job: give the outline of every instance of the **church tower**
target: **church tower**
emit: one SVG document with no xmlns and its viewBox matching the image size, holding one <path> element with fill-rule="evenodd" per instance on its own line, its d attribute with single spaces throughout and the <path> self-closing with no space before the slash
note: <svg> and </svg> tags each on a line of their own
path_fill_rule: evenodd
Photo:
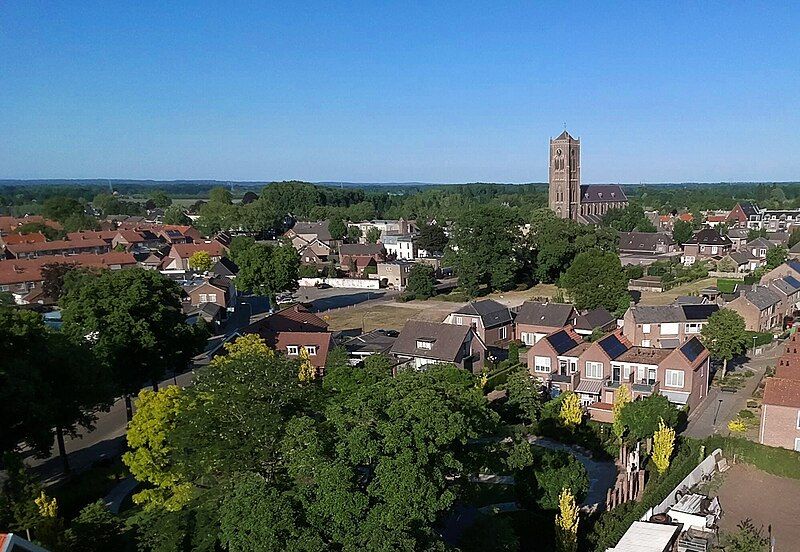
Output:
<svg viewBox="0 0 800 552">
<path fill-rule="evenodd" d="M 577 220 L 580 213 L 580 202 L 581 198 L 580 183 L 580 140 L 574 138 L 565 130 L 556 138 L 550 140 L 549 183 L 549 208 L 555 212 L 557 217 Z"/>
</svg>

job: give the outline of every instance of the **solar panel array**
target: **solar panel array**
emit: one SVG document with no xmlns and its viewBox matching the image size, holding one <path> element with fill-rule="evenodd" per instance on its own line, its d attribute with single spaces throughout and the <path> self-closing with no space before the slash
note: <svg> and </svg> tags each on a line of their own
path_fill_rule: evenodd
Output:
<svg viewBox="0 0 800 552">
<path fill-rule="evenodd" d="M 566 331 L 562 330 L 547 337 L 549 342 L 559 355 L 564 353 L 577 346 L 577 343 Z"/>
<path fill-rule="evenodd" d="M 601 347 L 611 359 L 615 359 L 627 350 L 627 346 L 618 339 L 616 335 L 612 335 L 603 339 L 598 342 Z"/>
<path fill-rule="evenodd" d="M 795 278 L 794 277 L 789 275 L 784 277 L 783 280 L 789 284 L 794 288 L 796 289 L 800 289 L 800 281 L 799 281 Z"/>
<path fill-rule="evenodd" d="M 682 307 L 686 320 L 703 320 L 708 318 L 717 311 L 720 309 L 717 304 L 702 304 L 700 305 L 683 305 Z"/>
<path fill-rule="evenodd" d="M 699 355 L 704 351 L 704 347 L 700 341 L 696 338 L 692 338 L 692 339 L 686 342 L 680 349 L 682 353 L 690 362 L 694 362 Z"/>
</svg>

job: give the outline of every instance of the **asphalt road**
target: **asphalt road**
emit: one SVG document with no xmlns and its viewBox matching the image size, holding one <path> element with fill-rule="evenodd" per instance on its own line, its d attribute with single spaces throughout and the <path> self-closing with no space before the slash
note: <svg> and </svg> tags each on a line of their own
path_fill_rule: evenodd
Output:
<svg viewBox="0 0 800 552">
<path fill-rule="evenodd" d="M 310 303 L 312 312 L 323 312 L 328 310 L 351 306 L 371 301 L 384 301 L 393 299 L 399 292 L 394 290 L 382 289 L 377 290 L 334 288 L 321 289 L 314 287 L 301 287 L 293 294 L 298 301 L 304 303 Z"/>
<path fill-rule="evenodd" d="M 125 449 L 125 435 L 127 427 L 127 423 L 124 400 L 120 399 L 115 402 L 109 412 L 99 412 L 95 430 L 91 431 L 82 430 L 77 438 L 65 437 L 65 445 L 72 470 L 78 472 L 88 470 L 96 461 L 117 456 Z M 59 480 L 62 476 L 62 464 L 55 444 L 49 457 L 44 459 L 39 459 L 29 455 L 25 460 L 26 464 L 38 474 L 44 484 L 50 484 Z M 193 372 L 188 372 L 161 382 L 160 386 L 164 386 L 177 384 L 184 387 L 190 384 L 193 376 Z"/>
</svg>

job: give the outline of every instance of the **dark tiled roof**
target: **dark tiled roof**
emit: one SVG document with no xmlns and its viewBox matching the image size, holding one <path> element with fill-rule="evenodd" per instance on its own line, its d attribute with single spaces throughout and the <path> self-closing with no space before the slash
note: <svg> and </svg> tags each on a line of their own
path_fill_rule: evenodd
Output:
<svg viewBox="0 0 800 552">
<path fill-rule="evenodd" d="M 574 138 L 565 130 L 554 140 L 574 140 Z"/>
<path fill-rule="evenodd" d="M 342 244 L 339 248 L 339 253 L 340 257 L 351 256 L 368 256 L 381 255 L 384 251 L 383 244 Z"/>
<path fill-rule="evenodd" d="M 721 235 L 717 230 L 710 228 L 698 230 L 687 243 L 692 244 L 715 245 L 719 245 L 724 246 L 729 245 L 733 242 L 726 236 Z"/>
<path fill-rule="evenodd" d="M 428 322 L 416 320 L 408 320 L 404 326 L 391 349 L 392 354 L 405 355 L 449 362 L 453 362 L 457 359 L 460 349 L 468 334 L 472 331 L 470 326 Z M 417 348 L 418 341 L 426 341 L 431 343 L 431 349 Z"/>
<path fill-rule="evenodd" d="M 226 257 L 222 257 L 211 267 L 211 272 L 220 276 L 233 276 L 237 274 L 239 270 L 238 266 L 233 261 Z"/>
<path fill-rule="evenodd" d="M 606 309 L 601 307 L 596 309 L 591 310 L 577 317 L 574 327 L 577 329 L 586 330 L 593 330 L 596 328 L 603 328 L 615 321 L 617 319 Z"/>
<path fill-rule="evenodd" d="M 642 251 L 655 252 L 659 245 L 663 245 L 670 246 L 676 244 L 671 236 L 665 233 L 629 232 L 620 232 L 619 250 L 623 250 Z"/>
<path fill-rule="evenodd" d="M 754 257 L 749 251 L 743 250 L 732 252 L 728 256 L 738 265 L 742 265 L 748 263 L 749 261 L 757 259 L 757 257 Z"/>
<path fill-rule="evenodd" d="M 743 296 L 760 310 L 764 310 L 777 303 L 781 300 L 778 294 L 772 291 L 767 287 L 759 285 L 760 286 L 750 287 L 746 287 L 742 292 Z"/>
<path fill-rule="evenodd" d="M 567 325 L 574 316 L 574 308 L 572 304 L 556 303 L 545 303 L 530 301 L 525 301 L 516 314 L 516 323 L 523 324 L 538 325 L 557 328 L 561 328 Z"/>
<path fill-rule="evenodd" d="M 758 215 L 758 210 L 753 203 L 749 202 L 739 202 L 739 205 L 746 216 L 753 216 Z"/>
<path fill-rule="evenodd" d="M 305 222 L 298 220 L 291 229 L 295 234 L 314 234 L 319 239 L 323 241 L 330 241 L 332 238 L 329 229 L 329 221 Z"/>
<path fill-rule="evenodd" d="M 674 305 L 656 306 L 638 306 L 632 307 L 633 318 L 637 324 L 668 323 L 705 320 L 720 308 L 715 304 L 672 304 Z"/>
<path fill-rule="evenodd" d="M 344 344 L 345 348 L 350 352 L 384 353 L 390 350 L 397 339 L 398 333 L 393 331 L 375 330 L 374 331 L 350 338 Z"/>
<path fill-rule="evenodd" d="M 512 316 L 509 308 L 491 299 L 471 302 L 456 311 L 455 314 L 461 314 L 475 316 L 479 316 L 482 320 L 484 327 L 489 328 L 511 323 L 512 321 Z"/>
<path fill-rule="evenodd" d="M 627 197 L 621 187 L 615 184 L 599 184 L 597 185 L 581 185 L 580 190 L 581 195 L 580 199 L 580 203 L 612 202 L 627 201 Z"/>
</svg>

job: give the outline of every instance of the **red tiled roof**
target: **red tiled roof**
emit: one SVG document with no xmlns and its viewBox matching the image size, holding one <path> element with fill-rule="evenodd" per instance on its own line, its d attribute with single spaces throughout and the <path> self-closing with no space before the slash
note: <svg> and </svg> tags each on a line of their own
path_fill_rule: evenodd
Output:
<svg viewBox="0 0 800 552">
<path fill-rule="evenodd" d="M 67 239 L 71 241 L 83 241 L 89 239 L 101 239 L 109 242 L 118 234 L 117 230 L 103 230 L 99 231 L 85 231 L 71 232 L 67 233 Z"/>
<path fill-rule="evenodd" d="M 77 240 L 56 240 L 48 242 L 38 243 L 23 243 L 6 246 L 6 249 L 14 254 L 50 251 L 67 250 L 76 248 L 99 247 L 107 246 L 108 244 L 105 240 L 97 238 L 88 238 Z"/>
<path fill-rule="evenodd" d="M 313 346 L 317 348 L 316 355 L 309 356 L 311 363 L 318 368 L 324 368 L 330 348 L 332 347 L 332 334 L 328 332 L 277 332 L 272 340 L 267 339 L 267 344 L 273 348 L 287 355 L 287 347 L 291 345 L 300 347 Z M 289 358 L 299 358 L 293 355 Z"/>
<path fill-rule="evenodd" d="M 773 377 L 767 379 L 764 391 L 763 402 L 766 405 L 785 406 L 795 408 L 800 408 L 800 380 Z"/>
<path fill-rule="evenodd" d="M 113 265 L 132 266 L 136 265 L 136 261 L 131 253 L 111 252 L 103 254 L 84 254 L 64 256 L 56 255 L 31 259 L 16 259 L 0 261 L 0 285 L 8 285 L 29 282 L 37 282 L 42 281 L 41 270 L 44 265 L 60 263 L 66 263 L 89 267 L 106 268 Z"/>
<path fill-rule="evenodd" d="M 42 243 L 46 241 L 46 236 L 40 232 L 33 233 L 23 234 L 14 233 L 3 236 L 0 240 L 7 245 L 12 245 L 24 243 Z"/>
<path fill-rule="evenodd" d="M 45 219 L 45 218 L 39 215 L 32 215 L 30 216 L 22 217 L 0 216 L 0 232 L 6 232 L 10 233 L 15 231 L 19 226 L 30 223 L 41 223 L 55 229 L 61 229 L 61 225 L 57 222 Z"/>
<path fill-rule="evenodd" d="M 325 332 L 328 327 L 327 323 L 304 307 L 300 305 L 294 305 L 281 310 L 270 315 L 250 325 L 243 333 L 257 333 L 268 340 L 269 335 L 281 332 Z"/>
<path fill-rule="evenodd" d="M 219 242 L 213 241 L 209 243 L 193 243 L 173 244 L 170 251 L 169 256 L 173 258 L 187 258 L 198 251 L 206 251 L 212 256 L 224 256 L 225 252 L 225 248 Z"/>
</svg>

